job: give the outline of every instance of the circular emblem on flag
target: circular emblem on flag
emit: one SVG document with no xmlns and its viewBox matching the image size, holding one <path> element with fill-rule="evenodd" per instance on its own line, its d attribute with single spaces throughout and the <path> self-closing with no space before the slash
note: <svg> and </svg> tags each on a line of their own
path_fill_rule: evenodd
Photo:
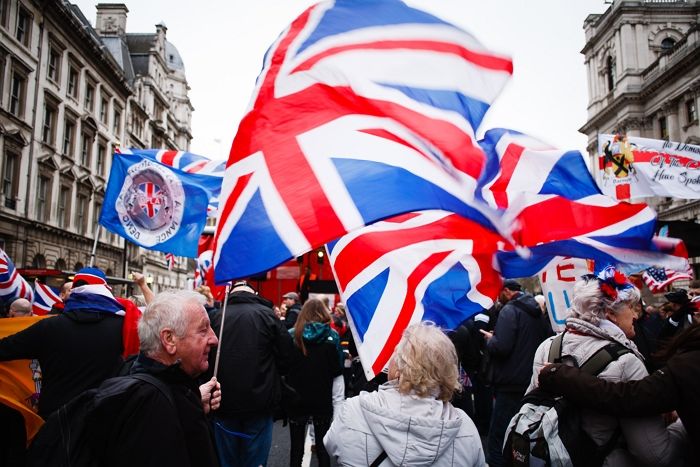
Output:
<svg viewBox="0 0 700 467">
<path fill-rule="evenodd" d="M 137 242 L 147 247 L 164 242 L 173 237 L 178 231 L 182 221 L 185 196 L 182 184 L 176 175 L 168 168 L 147 159 L 145 159 L 129 168 L 116 203 L 116 209 L 125 232 Z"/>
</svg>

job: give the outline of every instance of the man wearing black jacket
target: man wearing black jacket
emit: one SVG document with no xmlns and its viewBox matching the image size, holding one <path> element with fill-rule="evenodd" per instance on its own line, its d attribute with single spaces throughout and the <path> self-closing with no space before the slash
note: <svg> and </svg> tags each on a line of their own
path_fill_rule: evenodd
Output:
<svg viewBox="0 0 700 467">
<path fill-rule="evenodd" d="M 217 448 L 223 466 L 239 466 L 266 465 L 272 440 L 273 411 L 280 402 L 281 396 L 280 376 L 286 374 L 293 349 L 293 343 L 283 324 L 275 315 L 270 301 L 257 295 L 254 289 L 244 280 L 233 284 L 227 305 L 221 347 L 218 379 L 222 387 L 222 401 L 215 420 L 215 432 Z M 220 332 L 223 312 L 219 310 L 213 314 L 213 326 L 216 333 Z M 214 366 L 212 361 L 210 373 Z"/>
<path fill-rule="evenodd" d="M 487 346 L 493 367 L 493 386 L 495 394 L 495 402 L 490 425 L 487 448 L 487 461 L 490 467 L 499 467 L 503 465 L 502 452 L 503 441 L 508 424 L 520 407 L 520 402 L 530 382 L 534 355 L 540 343 L 546 338 L 553 334 L 550 323 L 533 297 L 522 292 L 521 284 L 514 280 L 505 280 L 498 300 L 505 305 L 501 309 L 493 333 L 482 331 L 487 340 Z"/>
</svg>

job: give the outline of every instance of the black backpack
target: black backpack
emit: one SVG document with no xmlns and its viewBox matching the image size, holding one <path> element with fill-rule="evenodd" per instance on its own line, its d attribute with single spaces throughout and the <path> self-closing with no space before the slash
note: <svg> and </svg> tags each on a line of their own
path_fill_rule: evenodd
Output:
<svg viewBox="0 0 700 467">
<path fill-rule="evenodd" d="M 157 388 L 174 407 L 174 402 L 171 390 L 157 378 L 149 374 L 133 374 L 133 375 L 117 377 L 106 380 L 97 388 L 87 390 L 62 406 L 50 415 L 38 433 L 29 449 L 27 460 L 27 467 L 43 467 L 49 465 L 59 467 L 89 467 L 101 465 L 101 456 L 108 440 L 104 435 L 106 429 L 139 384 L 145 382 Z"/>
<path fill-rule="evenodd" d="M 560 396 L 556 397 L 539 388 L 535 388 L 524 396 L 520 410 L 510 422 L 503 450 L 503 457 L 507 465 L 516 467 L 561 465 L 565 466 L 586 467 L 600 466 L 616 445 L 621 433 L 619 426 L 609 442 L 599 447 L 583 429 L 580 409 Z M 597 376 L 612 362 L 631 350 L 618 343 L 613 342 L 600 349 L 579 367 L 581 371 Z M 554 363 L 562 363 L 562 343 L 565 331 L 553 339 L 549 352 L 548 361 Z"/>
</svg>

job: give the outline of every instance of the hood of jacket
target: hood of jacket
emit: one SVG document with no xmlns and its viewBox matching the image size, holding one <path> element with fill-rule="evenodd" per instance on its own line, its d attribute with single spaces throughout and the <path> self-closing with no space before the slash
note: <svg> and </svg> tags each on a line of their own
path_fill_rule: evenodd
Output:
<svg viewBox="0 0 700 467">
<path fill-rule="evenodd" d="M 587 321 L 572 317 L 566 319 L 566 327 L 583 334 L 618 343 L 631 350 L 640 360 L 644 360 L 635 343 L 629 339 L 619 327 L 607 319 L 601 319 L 597 326 Z"/>
<path fill-rule="evenodd" d="M 431 398 L 422 398 L 411 395 L 403 395 L 398 392 L 396 380 L 381 385 L 378 392 L 363 393 L 359 396 L 361 408 L 367 424 L 378 442 L 382 447 L 394 465 L 428 466 L 433 464 L 451 447 L 462 427 L 463 422 L 458 411 L 450 404 Z"/>
<path fill-rule="evenodd" d="M 543 315 L 542 311 L 537 302 L 532 295 L 527 294 L 523 293 L 510 301 L 510 303 L 534 317 L 536 318 Z"/>
<path fill-rule="evenodd" d="M 303 330 L 302 337 L 305 342 L 314 343 L 320 343 L 326 341 L 330 337 L 330 333 L 331 329 L 329 323 L 310 322 L 305 325 Z"/>
</svg>

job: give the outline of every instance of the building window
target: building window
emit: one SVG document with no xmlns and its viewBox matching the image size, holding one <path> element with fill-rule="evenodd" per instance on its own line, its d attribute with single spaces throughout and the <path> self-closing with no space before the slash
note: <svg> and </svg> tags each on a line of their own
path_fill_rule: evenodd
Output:
<svg viewBox="0 0 700 467">
<path fill-rule="evenodd" d="M 100 102 L 100 121 L 105 124 L 107 123 L 106 117 L 107 118 L 108 101 L 107 99 L 103 97 Z"/>
<path fill-rule="evenodd" d="M 4 206 L 10 209 L 16 209 L 16 199 L 18 181 L 19 155 L 9 152 L 5 154 L 5 162 L 3 170 L 2 193 L 4 196 Z"/>
<path fill-rule="evenodd" d="M 101 214 L 102 205 L 101 204 L 96 202 L 95 204 L 94 217 L 95 215 L 94 221 L 94 225 L 98 222 L 100 214 Z M 106 229 L 101 228 L 99 229 L 98 230 L 98 234 L 101 239 L 103 236 L 103 231 Z"/>
<path fill-rule="evenodd" d="M 10 0 L 0 0 L 0 26 L 7 28 L 8 22 L 8 12 Z"/>
<path fill-rule="evenodd" d="M 88 209 L 87 197 L 84 195 L 77 195 L 77 204 L 75 214 L 75 225 L 78 233 L 82 235 L 86 233 L 87 227 L 87 207 Z"/>
<path fill-rule="evenodd" d="M 608 56 L 606 64 L 606 73 L 608 92 L 612 91 L 614 89 L 615 85 L 616 78 L 615 73 L 615 61 L 612 56 Z"/>
<path fill-rule="evenodd" d="M 687 101 L 686 102 L 687 121 L 689 125 L 690 124 L 697 121 L 698 119 L 696 101 L 695 99 L 691 99 Z"/>
<path fill-rule="evenodd" d="M 85 168 L 90 166 L 91 153 L 92 145 L 92 140 L 91 136 L 86 133 L 82 133 L 81 138 L 81 163 Z"/>
<path fill-rule="evenodd" d="M 54 47 L 50 46 L 48 55 L 47 72 L 47 77 L 54 82 L 58 84 L 60 81 L 60 73 L 61 55 L 59 51 Z"/>
<path fill-rule="evenodd" d="M 29 12 L 20 4 L 18 11 L 15 38 L 26 47 L 28 47 L 30 43 L 31 35 L 31 24 L 32 18 Z"/>
<path fill-rule="evenodd" d="M 664 53 L 672 50 L 676 43 L 676 42 L 673 38 L 667 37 L 661 41 L 661 47 L 662 53 Z"/>
<path fill-rule="evenodd" d="M 115 136 L 119 136 L 121 133 L 121 109 L 115 108 L 114 113 L 113 128 L 113 132 Z"/>
<path fill-rule="evenodd" d="M 16 69 L 13 69 L 11 81 L 10 94 L 10 112 L 17 117 L 23 117 L 24 113 L 26 96 L 26 85 L 27 81 L 26 76 Z"/>
<path fill-rule="evenodd" d="M 68 119 L 65 120 L 64 129 L 63 150 L 63 154 L 69 156 L 73 157 L 75 134 L 75 123 Z"/>
<path fill-rule="evenodd" d="M 668 132 L 667 121 L 666 116 L 659 118 L 658 122 L 659 122 L 660 135 L 660 139 L 667 140 L 668 140 L 669 136 Z"/>
<path fill-rule="evenodd" d="M 104 176 L 104 164 L 106 152 L 106 146 L 102 143 L 98 144 L 97 153 L 96 168 L 98 176 Z"/>
<path fill-rule="evenodd" d="M 58 219 L 57 220 L 60 228 L 67 228 L 68 226 L 70 199 L 70 188 L 66 186 L 61 186 L 60 188 L 58 200 L 57 215 Z"/>
<path fill-rule="evenodd" d="M 68 79 L 68 95 L 76 99 L 77 99 L 78 95 L 78 87 L 79 75 L 78 70 L 74 66 L 70 66 L 69 70 Z"/>
<path fill-rule="evenodd" d="M 55 124 L 56 116 L 57 112 L 55 106 L 47 101 L 45 101 L 44 108 L 44 117 L 42 131 L 42 142 L 47 143 L 45 144 L 53 145 L 55 141 Z"/>
<path fill-rule="evenodd" d="M 84 106 L 89 113 L 94 112 L 94 100 L 95 88 L 93 84 L 87 83 L 85 91 Z"/>
<path fill-rule="evenodd" d="M 48 218 L 48 211 L 51 180 L 45 176 L 40 176 L 38 180 L 37 187 L 36 214 L 37 221 L 47 222 Z"/>
</svg>

